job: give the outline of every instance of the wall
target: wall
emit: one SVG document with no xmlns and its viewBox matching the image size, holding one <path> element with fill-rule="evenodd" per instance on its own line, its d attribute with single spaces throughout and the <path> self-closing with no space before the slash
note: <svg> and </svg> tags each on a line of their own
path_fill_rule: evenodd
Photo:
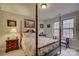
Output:
<svg viewBox="0 0 79 59">
<path fill-rule="evenodd" d="M 73 12 L 62 16 L 62 20 L 66 19 L 71 18 L 73 17 L 75 20 L 75 24 L 74 25 L 75 29 L 74 30 L 75 32 L 74 33 L 75 39 L 74 40 L 70 40 L 70 47 L 75 49 L 79 50 L 79 43 L 78 45 L 79 41 L 79 11 L 75 11 L 77 12 Z M 51 39 L 53 35 L 53 31 L 52 33 L 53 29 L 52 26 L 53 28 L 53 23 L 60 20 L 58 19 L 60 18 L 56 17 L 48 20 L 43 21 L 45 22 L 45 26 L 48 25 L 46 24 L 50 24 L 50 26 L 52 27 L 48 28 L 45 27 L 45 31 L 47 36 L 47 37 L 51 37 Z"/>
<path fill-rule="evenodd" d="M 45 34 L 45 25 L 43 20 L 38 20 L 38 34 L 41 34 L 39 33 L 44 32 Z M 44 24 L 44 28 L 40 28 L 40 24 Z"/>
<path fill-rule="evenodd" d="M 58 17 L 48 20 L 46 20 L 44 21 L 45 27 L 46 38 L 47 37 L 48 37 L 52 38 L 53 36 L 52 32 L 53 34 L 53 23 L 57 21 L 58 21 Z M 50 24 L 50 28 L 47 28 L 47 24 Z"/>
<path fill-rule="evenodd" d="M 20 32 L 20 22 L 22 22 L 22 27 L 25 27 L 24 26 L 24 22 L 23 24 L 25 18 L 26 19 L 31 19 L 32 21 L 32 18 L 25 16 L 13 13 L 5 11 L 0 10 L 0 55 L 4 52 L 6 48 L 5 47 L 6 43 L 5 45 L 5 41 L 7 40 L 7 37 L 15 38 L 15 36 L 13 36 L 12 32 L 11 34 L 11 30 L 15 28 L 17 30 L 16 37 L 17 35 L 19 39 L 20 37 L 19 38 Z M 8 18 L 10 20 L 16 20 L 17 24 L 17 26 L 15 27 L 9 27 L 7 26 L 7 22 Z M 25 28 L 23 28 L 23 29 L 24 29 Z"/>
</svg>

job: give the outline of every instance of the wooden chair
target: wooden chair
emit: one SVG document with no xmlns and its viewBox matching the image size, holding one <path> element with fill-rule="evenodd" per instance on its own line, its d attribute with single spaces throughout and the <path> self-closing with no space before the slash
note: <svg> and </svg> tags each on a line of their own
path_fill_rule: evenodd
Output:
<svg viewBox="0 0 79 59">
<path fill-rule="evenodd" d="M 67 47 L 65 48 L 69 48 L 69 38 L 66 38 L 66 40 L 62 40 L 61 43 L 62 44 L 63 44 Z"/>
</svg>

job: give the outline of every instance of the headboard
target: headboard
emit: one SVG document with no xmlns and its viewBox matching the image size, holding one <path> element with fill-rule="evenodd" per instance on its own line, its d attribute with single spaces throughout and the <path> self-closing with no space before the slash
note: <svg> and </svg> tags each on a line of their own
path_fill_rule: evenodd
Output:
<svg viewBox="0 0 79 59">
<path fill-rule="evenodd" d="M 18 38 L 10 40 L 9 41 L 9 37 L 7 41 L 6 39 L 6 52 L 8 52 L 14 50 L 19 49 L 18 40 Z"/>
</svg>

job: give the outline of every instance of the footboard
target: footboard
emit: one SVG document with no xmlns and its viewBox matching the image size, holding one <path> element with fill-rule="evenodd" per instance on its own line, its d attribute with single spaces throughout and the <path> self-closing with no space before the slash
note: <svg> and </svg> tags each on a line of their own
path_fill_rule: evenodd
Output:
<svg viewBox="0 0 79 59">
<path fill-rule="evenodd" d="M 60 48 L 59 41 L 57 41 L 52 43 L 51 43 L 43 46 L 39 48 L 38 49 L 38 55 L 41 56 L 47 55 L 51 52 L 55 52 L 53 53 L 51 54 L 54 55 L 59 51 L 60 51 L 59 46 Z M 56 50 L 57 51 L 55 51 L 55 50 Z"/>
</svg>

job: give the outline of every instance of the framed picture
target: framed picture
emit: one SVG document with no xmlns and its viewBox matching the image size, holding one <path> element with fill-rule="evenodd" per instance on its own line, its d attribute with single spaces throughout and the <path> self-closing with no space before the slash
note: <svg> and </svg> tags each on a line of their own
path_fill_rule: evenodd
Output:
<svg viewBox="0 0 79 59">
<path fill-rule="evenodd" d="M 14 20 L 7 20 L 7 26 L 10 27 L 16 27 L 16 21 Z"/>
<path fill-rule="evenodd" d="M 47 28 L 50 28 L 50 24 L 47 24 Z"/>
<path fill-rule="evenodd" d="M 40 28 L 44 28 L 44 24 L 40 24 Z"/>
<path fill-rule="evenodd" d="M 35 28 L 35 21 L 34 20 L 24 19 L 24 27 L 27 28 Z"/>
</svg>

